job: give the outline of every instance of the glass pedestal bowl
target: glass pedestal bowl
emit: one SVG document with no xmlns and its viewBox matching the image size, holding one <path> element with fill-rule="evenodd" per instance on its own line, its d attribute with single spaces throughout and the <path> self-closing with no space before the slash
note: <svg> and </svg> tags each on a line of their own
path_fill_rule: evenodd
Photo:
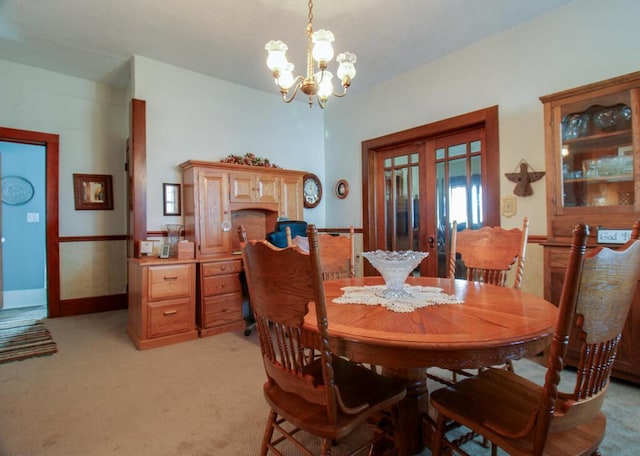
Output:
<svg viewBox="0 0 640 456">
<path fill-rule="evenodd" d="M 412 295 L 404 289 L 404 283 L 409 274 L 419 265 L 422 260 L 428 256 L 428 252 L 412 251 L 389 251 L 377 250 L 369 252 L 362 252 L 363 256 L 380 272 L 385 281 L 386 287 L 382 292 L 376 293 L 381 297 L 389 299 L 394 299 L 406 297 L 410 297 Z"/>
</svg>

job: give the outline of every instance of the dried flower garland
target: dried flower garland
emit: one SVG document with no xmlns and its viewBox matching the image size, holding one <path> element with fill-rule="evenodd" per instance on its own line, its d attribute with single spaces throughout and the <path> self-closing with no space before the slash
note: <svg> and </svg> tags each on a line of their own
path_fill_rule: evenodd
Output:
<svg viewBox="0 0 640 456">
<path fill-rule="evenodd" d="M 224 158 L 219 162 L 250 166 L 254 166 L 270 168 L 282 168 L 277 165 L 270 162 L 268 158 L 258 157 L 252 153 L 246 153 L 244 156 L 231 154 Z"/>
</svg>

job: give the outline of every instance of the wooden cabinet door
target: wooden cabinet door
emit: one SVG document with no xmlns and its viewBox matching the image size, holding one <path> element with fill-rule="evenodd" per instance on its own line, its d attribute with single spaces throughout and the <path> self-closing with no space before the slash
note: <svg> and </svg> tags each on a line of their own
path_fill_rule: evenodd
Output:
<svg viewBox="0 0 640 456">
<path fill-rule="evenodd" d="M 229 177 L 230 183 L 230 201 L 236 203 L 245 203 L 249 202 L 262 203 L 276 203 L 279 201 L 280 187 L 280 177 L 269 174 L 257 174 L 253 172 L 231 173 Z"/>
<path fill-rule="evenodd" d="M 255 182 L 254 175 L 251 173 L 232 173 L 229 175 L 230 189 L 230 202 L 250 202 L 254 201 L 255 188 L 254 190 Z"/>
<path fill-rule="evenodd" d="M 200 170 L 198 176 L 198 187 L 199 191 L 198 206 L 197 239 L 199 243 L 197 248 L 201 256 L 206 256 L 229 252 L 231 248 L 230 229 L 230 223 L 228 177 L 227 173 L 204 170 Z M 223 229 L 223 223 L 229 223 L 229 230 Z"/>
<path fill-rule="evenodd" d="M 291 220 L 303 220 L 302 181 L 302 176 L 283 176 L 281 186 L 282 192 L 281 190 L 280 217 L 287 217 Z"/>
<path fill-rule="evenodd" d="M 255 201 L 262 203 L 276 203 L 279 201 L 280 189 L 280 178 L 279 176 L 263 174 L 257 174 L 255 177 L 256 180 L 255 185 Z"/>
</svg>

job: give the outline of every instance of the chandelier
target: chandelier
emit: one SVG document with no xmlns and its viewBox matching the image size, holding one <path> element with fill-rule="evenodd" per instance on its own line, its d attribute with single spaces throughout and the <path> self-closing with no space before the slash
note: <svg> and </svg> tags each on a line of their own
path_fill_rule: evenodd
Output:
<svg viewBox="0 0 640 456">
<path fill-rule="evenodd" d="M 336 59 L 339 64 L 337 75 L 340 80 L 343 89 L 341 93 L 334 92 L 332 82 L 333 74 L 327 70 L 327 64 L 333 58 L 334 52 L 331 43 L 335 40 L 332 32 L 325 30 L 313 31 L 313 1 L 309 0 L 308 7 L 308 24 L 306 28 L 307 40 L 307 71 L 306 76 L 293 76 L 294 65 L 288 61 L 286 57 L 287 45 L 281 41 L 269 41 L 264 47 L 268 51 L 267 64 L 268 68 L 272 71 L 275 82 L 280 91 L 284 102 L 289 103 L 294 99 L 299 90 L 307 96 L 310 108 L 313 106 L 313 96 L 317 98 L 319 106 L 324 109 L 329 96 L 344 97 L 356 73 L 354 64 L 356 60 L 355 54 L 345 52 L 338 55 Z M 318 70 L 314 74 L 314 60 Z"/>
</svg>

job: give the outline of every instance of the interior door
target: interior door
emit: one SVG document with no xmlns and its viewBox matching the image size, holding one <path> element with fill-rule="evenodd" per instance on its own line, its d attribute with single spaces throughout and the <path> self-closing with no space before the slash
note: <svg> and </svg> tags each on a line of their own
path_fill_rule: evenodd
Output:
<svg viewBox="0 0 640 456">
<path fill-rule="evenodd" d="M 420 269 L 415 271 L 414 275 L 447 277 L 448 272 L 450 241 L 452 223 L 455 219 L 462 230 L 467 227 L 478 228 L 484 224 L 483 179 L 486 169 L 483 156 L 485 140 L 484 128 L 476 128 L 412 144 L 397 146 L 378 151 L 376 155 L 376 180 L 383 184 L 376 186 L 377 215 L 376 222 L 376 248 L 388 250 L 412 250 L 429 251 L 429 255 L 421 264 Z"/>
<path fill-rule="evenodd" d="M 433 176 L 433 180 L 429 179 L 427 195 L 433 208 L 430 212 L 434 216 L 431 220 L 429 238 L 433 256 L 437 258 L 437 276 L 446 277 L 448 273 L 451 228 L 454 220 L 458 223 L 458 229 L 472 228 L 477 229 L 485 224 L 485 207 L 483 194 L 486 166 L 484 155 L 485 142 L 485 129 L 477 128 L 468 131 L 441 137 L 427 142 L 429 177 Z"/>
<path fill-rule="evenodd" d="M 383 184 L 376 186 L 376 201 L 380 202 L 376 224 L 376 245 L 378 249 L 402 251 L 403 250 L 430 251 L 430 247 L 428 242 L 429 236 L 427 229 L 429 224 L 425 193 L 425 144 L 422 142 L 414 144 L 395 147 L 380 151 L 376 156 L 377 161 L 376 168 L 380 173 L 375 179 Z M 425 276 L 434 275 L 435 260 L 429 255 L 413 274 Z"/>
</svg>

